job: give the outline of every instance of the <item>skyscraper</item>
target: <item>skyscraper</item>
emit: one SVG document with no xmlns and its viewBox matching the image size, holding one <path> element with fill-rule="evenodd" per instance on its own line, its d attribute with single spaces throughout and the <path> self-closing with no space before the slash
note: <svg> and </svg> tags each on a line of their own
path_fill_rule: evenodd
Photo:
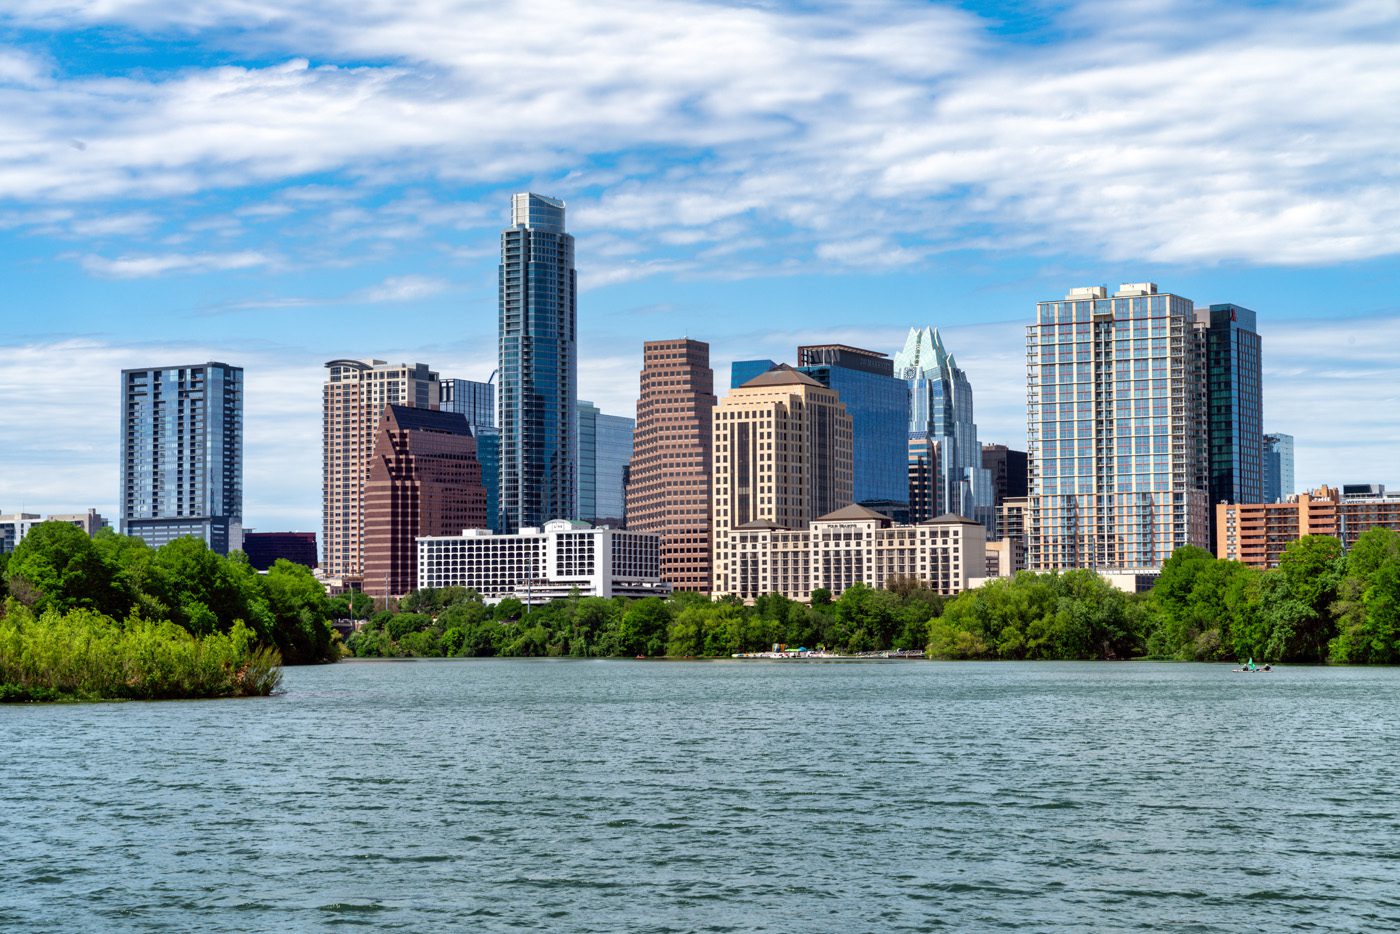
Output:
<svg viewBox="0 0 1400 934">
<path fill-rule="evenodd" d="M 374 594 L 401 595 L 415 588 L 417 575 L 417 537 L 459 534 L 466 528 L 485 528 L 487 521 L 486 496 L 470 425 L 462 414 L 390 404 L 385 406 L 376 428 L 364 498 L 365 525 L 363 591 Z"/>
<path fill-rule="evenodd" d="M 1295 492 L 1294 467 L 1294 440 L 1292 435 L 1276 432 L 1264 435 L 1265 453 L 1265 474 L 1263 502 L 1268 503 L 1282 502 L 1285 498 Z"/>
<path fill-rule="evenodd" d="M 1216 304 L 1195 311 L 1197 329 L 1203 343 L 1208 455 L 1211 539 L 1213 544 L 1217 503 L 1260 503 L 1264 495 L 1264 439 L 1262 420 L 1261 340 L 1256 328 L 1256 315 L 1252 310 L 1233 304 Z"/>
<path fill-rule="evenodd" d="M 386 405 L 393 404 L 424 408 L 436 408 L 439 400 L 439 375 L 423 363 L 390 365 L 381 360 L 338 359 L 327 362 L 328 377 L 323 389 L 323 568 L 328 575 L 357 583 L 363 579 L 364 487 L 367 483 L 375 430 Z"/>
<path fill-rule="evenodd" d="M 713 475 L 714 593 L 730 593 L 731 533 L 754 521 L 781 528 L 802 529 L 808 523 L 853 502 L 852 421 L 835 392 L 785 364 L 756 377 L 732 391 L 714 408 Z"/>
<path fill-rule="evenodd" d="M 122 440 L 120 532 L 158 546 L 183 536 L 199 537 L 220 555 L 241 548 L 243 473 L 243 369 L 216 361 L 193 365 L 122 370 Z"/>
<path fill-rule="evenodd" d="M 645 342 L 625 516 L 629 529 L 655 533 L 661 537 L 661 577 L 677 590 L 710 593 L 712 584 L 710 514 L 713 414 L 716 403 L 708 343 L 687 339 Z"/>
<path fill-rule="evenodd" d="M 439 399 L 439 410 L 463 415 L 473 428 L 496 427 L 495 388 L 492 383 L 453 378 L 440 380 Z"/>
<path fill-rule="evenodd" d="M 908 502 L 908 479 L 905 467 L 910 391 L 906 381 L 895 376 L 893 362 L 883 353 L 842 345 L 811 345 L 798 347 L 798 370 L 835 391 L 853 422 L 853 485 L 855 502 Z"/>
<path fill-rule="evenodd" d="M 1201 353 L 1191 301 L 1175 294 L 1159 293 L 1154 283 L 1124 284 L 1111 298 L 1103 287 L 1073 289 L 1064 300 L 1038 302 L 1036 323 L 1027 327 L 1027 407 L 1030 484 L 1027 543 L 1031 569 L 1090 568 L 1137 570 L 1158 569 L 1176 548 L 1187 544 L 1208 548 L 1205 395 Z"/>
<path fill-rule="evenodd" d="M 580 449 L 579 460 L 579 518 L 590 523 L 621 527 L 625 517 L 625 481 L 633 446 L 634 420 L 626 417 L 604 414 L 592 402 L 580 401 L 578 405 Z"/>
<path fill-rule="evenodd" d="M 936 328 L 911 328 L 904 346 L 894 359 L 894 374 L 908 383 L 910 398 L 907 434 L 910 444 L 908 459 L 911 471 L 910 518 L 917 522 L 949 512 L 983 523 L 990 537 L 996 534 L 995 504 L 991 473 L 982 465 L 982 452 L 977 434 L 970 381 L 946 349 Z M 913 470 L 922 476 L 932 471 L 931 497 L 924 490 L 923 481 L 912 477 Z"/>
<path fill-rule="evenodd" d="M 578 441 L 577 386 L 576 278 L 573 237 L 565 232 L 564 202 L 528 192 L 512 196 L 512 225 L 502 232 L 499 274 L 499 358 L 498 375 L 500 447 L 499 524 L 504 531 L 541 526 L 551 518 L 576 519 Z"/>
</svg>

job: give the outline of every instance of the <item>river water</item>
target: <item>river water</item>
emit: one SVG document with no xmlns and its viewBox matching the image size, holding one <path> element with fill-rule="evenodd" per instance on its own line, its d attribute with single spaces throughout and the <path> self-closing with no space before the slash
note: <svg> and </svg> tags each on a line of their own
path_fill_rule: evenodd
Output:
<svg viewBox="0 0 1400 934">
<path fill-rule="evenodd" d="M 0 929 L 6 932 L 625 931 L 1380 931 L 1400 929 L 1400 669 L 1289 668 L 1250 676 L 1218 666 L 1153 664 L 524 661 L 351 662 L 286 671 L 284 695 L 255 700 L 0 707 Z"/>
</svg>

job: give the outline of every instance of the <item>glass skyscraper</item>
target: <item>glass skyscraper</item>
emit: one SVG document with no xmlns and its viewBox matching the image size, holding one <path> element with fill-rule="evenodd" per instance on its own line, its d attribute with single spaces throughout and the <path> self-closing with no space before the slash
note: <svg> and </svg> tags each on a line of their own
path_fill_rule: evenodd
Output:
<svg viewBox="0 0 1400 934">
<path fill-rule="evenodd" d="M 440 410 L 463 415 L 474 429 L 484 427 L 495 427 L 496 419 L 494 386 L 490 383 L 461 379 L 443 379 L 439 381 Z"/>
<path fill-rule="evenodd" d="M 579 458 L 579 497 L 578 518 L 588 522 L 621 526 L 624 522 L 626 473 L 631 459 L 635 421 L 629 418 L 604 414 L 592 402 L 580 401 L 578 405 L 580 449 Z"/>
<path fill-rule="evenodd" d="M 778 362 L 768 359 L 752 359 L 754 360 L 732 361 L 730 369 L 730 389 L 738 388 L 752 379 L 777 367 Z"/>
<path fill-rule="evenodd" d="M 936 328 L 911 328 L 904 347 L 894 358 L 894 374 L 907 383 L 909 394 L 909 416 L 905 438 L 908 447 L 898 460 L 908 464 L 906 476 L 911 519 L 917 522 L 950 512 L 982 523 L 990 536 L 996 535 L 995 492 L 991 471 L 984 468 L 974 415 L 972 390 L 969 380 L 946 349 Z"/>
<path fill-rule="evenodd" d="M 908 482 L 905 462 L 910 390 L 905 380 L 895 377 L 893 363 L 885 354 L 842 345 L 813 345 L 798 347 L 798 370 L 836 392 L 852 419 L 853 435 L 853 485 L 855 502 L 908 503 Z"/>
<path fill-rule="evenodd" d="M 578 475 L 576 279 L 573 237 L 565 232 L 565 204 L 560 200 L 523 192 L 512 198 L 512 225 L 502 232 L 499 274 L 499 364 L 498 368 L 499 458 L 498 525 L 510 533 L 522 527 L 542 527 L 547 520 L 576 518 Z"/>
<path fill-rule="evenodd" d="M 1181 545 L 1209 547 L 1208 522 L 1207 429 L 1201 347 L 1191 300 L 1157 290 L 1155 283 L 1124 284 L 1111 298 L 1104 287 L 1074 288 L 1064 300 L 1038 302 L 1036 323 L 1027 327 L 1027 416 L 1029 474 L 1028 563 L 1032 569 L 1087 568 L 1154 571 Z"/>
<path fill-rule="evenodd" d="M 1263 502 L 1268 503 L 1281 502 L 1295 492 L 1294 467 L 1294 439 L 1292 435 L 1274 432 L 1264 436 L 1265 450 L 1265 464 Z"/>
<path fill-rule="evenodd" d="M 242 547 L 243 437 L 243 369 L 217 362 L 193 365 L 122 370 L 121 377 L 122 407 L 122 440 L 120 533 L 138 537 L 157 547 L 182 536 L 193 536 L 202 540 L 214 551 L 222 555 Z"/>
<path fill-rule="evenodd" d="M 1255 311 L 1233 304 L 1214 304 L 1196 311 L 1196 325 L 1203 342 L 1208 433 L 1208 453 L 1211 541 L 1214 542 L 1215 503 L 1258 503 L 1263 501 L 1265 478 L 1262 403 L 1261 339 L 1257 332 Z"/>
</svg>

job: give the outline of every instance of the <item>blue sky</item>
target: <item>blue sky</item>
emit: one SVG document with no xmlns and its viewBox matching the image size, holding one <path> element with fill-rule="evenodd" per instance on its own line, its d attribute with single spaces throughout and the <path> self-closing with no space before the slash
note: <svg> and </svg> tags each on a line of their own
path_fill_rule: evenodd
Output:
<svg viewBox="0 0 1400 934">
<path fill-rule="evenodd" d="M 632 414 L 642 340 L 688 335 L 710 341 L 718 368 L 741 357 L 790 358 L 797 343 L 838 339 L 893 353 L 909 325 L 937 325 L 973 381 L 982 439 L 1024 442 L 1023 328 L 1039 301 L 1077 286 L 1149 280 L 1201 303 L 1232 301 L 1258 310 L 1265 349 L 1267 427 L 1297 436 L 1298 486 L 1370 480 L 1400 486 L 1400 119 L 1400 5 L 1393 0 L 1315 4 L 1126 0 L 1027 4 L 613 0 L 487 3 L 446 0 L 215 0 L 179 5 L 153 0 L 8 0 L 0 23 L 0 511 L 116 510 L 118 369 L 220 358 L 247 370 L 245 524 L 265 529 L 319 529 L 319 402 L 324 360 L 348 356 L 427 362 L 447 375 L 484 378 L 494 366 L 496 240 L 513 191 L 531 189 L 566 199 L 578 247 L 583 396 L 618 414 Z"/>
</svg>

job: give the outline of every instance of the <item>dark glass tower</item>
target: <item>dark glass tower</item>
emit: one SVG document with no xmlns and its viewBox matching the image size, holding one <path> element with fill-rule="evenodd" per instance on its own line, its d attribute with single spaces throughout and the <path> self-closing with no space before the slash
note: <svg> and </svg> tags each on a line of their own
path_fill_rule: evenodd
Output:
<svg viewBox="0 0 1400 934">
<path fill-rule="evenodd" d="M 510 533 L 522 527 L 542 527 L 547 520 L 576 518 L 578 442 L 577 383 L 576 272 L 574 265 L 574 238 L 565 232 L 565 204 L 560 200 L 523 192 L 512 198 L 512 225 L 501 234 L 502 257 L 499 272 L 499 373 L 498 377 L 499 449 L 499 526 Z"/>
<path fill-rule="evenodd" d="M 1204 342 L 1210 503 L 1265 503 L 1265 446 L 1262 416 L 1261 338 L 1257 332 L 1255 311 L 1229 303 L 1195 310 L 1197 326 Z M 1208 509 L 1213 539 L 1215 509 Z"/>
</svg>

